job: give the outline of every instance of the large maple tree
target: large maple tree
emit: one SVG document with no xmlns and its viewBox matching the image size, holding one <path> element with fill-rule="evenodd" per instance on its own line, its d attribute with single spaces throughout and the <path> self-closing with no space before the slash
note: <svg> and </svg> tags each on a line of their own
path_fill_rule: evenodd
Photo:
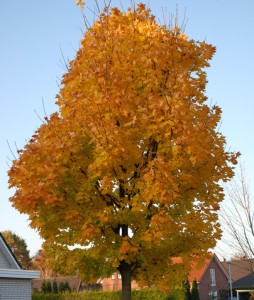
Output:
<svg viewBox="0 0 254 300">
<path fill-rule="evenodd" d="M 161 283 L 176 275 L 173 271 L 181 267 L 173 263 L 172 257 L 182 257 L 183 264 L 192 257 L 201 258 L 220 236 L 220 231 L 217 214 L 224 193 L 219 183 L 231 178 L 238 153 L 227 152 L 225 138 L 217 129 L 221 116 L 221 110 L 217 105 L 209 107 L 205 93 L 207 80 L 205 70 L 216 49 L 207 43 L 191 40 L 176 27 L 171 29 L 159 24 L 143 4 L 139 4 L 136 8 L 123 12 L 115 8 L 103 12 L 91 28 L 87 29 L 76 57 L 70 64 L 68 72 L 63 76 L 61 89 L 57 97 L 58 111 L 46 119 L 14 162 L 9 172 L 9 185 L 17 189 L 11 200 L 13 206 L 23 213 L 28 214 L 32 227 L 37 229 L 49 247 L 59 249 L 58 264 L 67 254 L 68 259 L 64 266 L 70 268 L 76 265 L 80 273 L 91 276 L 105 275 L 117 269 L 122 274 L 123 290 L 122 299 L 131 299 L 131 279 L 135 278 L 142 284 Z"/>
</svg>

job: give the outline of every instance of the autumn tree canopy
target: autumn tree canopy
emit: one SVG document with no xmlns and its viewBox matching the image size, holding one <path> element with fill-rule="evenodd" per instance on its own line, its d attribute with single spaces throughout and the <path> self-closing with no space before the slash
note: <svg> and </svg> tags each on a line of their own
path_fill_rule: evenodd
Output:
<svg viewBox="0 0 254 300">
<path fill-rule="evenodd" d="M 223 191 L 218 182 L 229 180 L 233 175 L 232 165 L 236 163 L 237 154 L 225 151 L 225 137 L 216 129 L 221 117 L 221 110 L 217 105 L 209 107 L 205 93 L 207 80 L 205 70 L 215 51 L 214 47 L 208 44 L 191 40 L 177 28 L 170 29 L 159 24 L 144 5 L 140 5 L 123 13 L 116 8 L 105 10 L 91 28 L 87 29 L 76 57 L 70 64 L 68 72 L 63 76 L 61 89 L 57 97 L 58 111 L 46 119 L 14 162 L 9 174 L 9 185 L 17 189 L 10 202 L 21 212 L 28 214 L 32 227 L 37 229 L 50 247 L 61 247 L 58 259 L 71 252 L 71 258 L 65 266 L 71 268 L 77 263 L 81 275 L 99 276 L 117 269 L 121 272 L 124 285 L 133 275 L 140 283 L 163 282 L 162 277 L 174 276 L 172 270 L 180 267 L 173 264 L 171 258 L 181 256 L 184 263 L 191 256 L 202 257 L 221 235 L 216 212 L 223 197 Z"/>
<path fill-rule="evenodd" d="M 32 259 L 32 268 L 40 271 L 40 278 L 42 279 L 46 279 L 56 277 L 58 274 L 55 273 L 52 268 L 53 268 L 54 264 L 54 259 L 53 261 L 51 260 L 55 258 L 53 257 L 52 259 L 52 256 L 48 255 L 46 251 L 44 249 L 40 249 L 35 255 Z"/>
<path fill-rule="evenodd" d="M 18 261 L 23 269 L 30 269 L 31 267 L 31 259 L 26 241 L 15 233 L 10 230 L 6 230 L 1 232 L 2 235 Z"/>
</svg>

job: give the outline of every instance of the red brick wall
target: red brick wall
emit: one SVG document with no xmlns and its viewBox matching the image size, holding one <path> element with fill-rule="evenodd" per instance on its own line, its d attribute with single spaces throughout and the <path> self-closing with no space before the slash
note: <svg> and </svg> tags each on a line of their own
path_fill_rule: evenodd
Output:
<svg viewBox="0 0 254 300">
<path fill-rule="evenodd" d="M 221 269 L 218 265 L 215 259 L 213 258 L 201 279 L 199 283 L 199 290 L 200 300 L 211 300 L 211 295 L 210 297 L 209 292 L 213 291 L 217 291 L 218 297 L 219 295 L 219 290 L 224 289 L 228 290 L 228 280 L 227 278 Z M 216 286 L 211 286 L 210 281 L 210 269 L 215 269 Z"/>
<path fill-rule="evenodd" d="M 103 282 L 102 285 L 103 291 L 121 290 L 122 288 L 122 281 L 120 277 L 119 279 L 118 273 L 114 273 L 114 278 L 113 280 L 112 276 L 109 278 L 103 278 Z M 138 289 L 138 285 L 135 280 L 131 282 L 132 289 Z"/>
</svg>

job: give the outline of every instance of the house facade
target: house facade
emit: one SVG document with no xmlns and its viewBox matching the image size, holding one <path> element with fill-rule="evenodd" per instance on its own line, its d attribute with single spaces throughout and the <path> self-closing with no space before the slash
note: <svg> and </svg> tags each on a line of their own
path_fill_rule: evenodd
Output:
<svg viewBox="0 0 254 300">
<path fill-rule="evenodd" d="M 192 269 L 188 277 L 190 284 L 195 279 L 197 279 L 199 292 L 200 300 L 221 300 L 228 299 L 229 291 L 229 276 L 227 272 L 215 254 L 213 254 L 210 259 L 207 259 L 201 267 L 196 266 L 192 266 Z"/>
<path fill-rule="evenodd" d="M 240 258 L 236 259 L 233 259 L 229 262 L 223 261 L 225 262 L 221 262 L 231 275 L 232 281 L 233 295 L 239 300 L 249 300 L 250 298 L 250 294 L 254 294 L 254 260 L 252 259 Z"/>
<path fill-rule="evenodd" d="M 67 282 L 72 292 L 73 291 L 78 291 L 82 290 L 81 285 L 82 285 L 82 281 L 80 277 L 74 276 L 59 276 L 57 277 L 45 278 L 37 279 L 33 279 L 32 282 L 32 290 L 41 292 L 41 288 L 43 281 L 50 282 L 52 286 L 54 281 L 58 284 L 58 286 L 62 283 L 63 283 Z"/>
<path fill-rule="evenodd" d="M 39 271 L 33 271 L 23 270 L 6 242 L 0 232 L 0 300 L 31 300 L 32 292 L 31 283 L 32 279 L 39 278 Z"/>
<path fill-rule="evenodd" d="M 252 259 L 241 258 L 237 259 L 233 259 L 229 262 L 225 261 L 222 262 L 223 267 L 229 272 L 229 268 L 230 266 L 230 271 L 233 282 L 237 281 L 242 278 L 247 276 L 250 274 L 254 274 L 254 260 Z"/>
<path fill-rule="evenodd" d="M 122 279 L 120 273 L 116 272 L 112 274 L 111 277 L 105 278 L 100 278 L 97 283 L 101 284 L 103 292 L 104 291 L 108 291 L 121 290 L 122 288 Z M 139 289 L 139 287 L 136 281 L 132 279 L 131 284 L 131 288 L 132 290 Z"/>
<path fill-rule="evenodd" d="M 191 267 L 191 271 L 188 277 L 189 282 L 192 283 L 196 279 L 198 283 L 199 292 L 200 300 L 227 300 L 229 293 L 229 276 L 227 272 L 215 254 L 213 254 L 210 258 L 206 260 L 202 266 L 198 266 L 193 264 Z M 120 290 L 122 287 L 121 275 L 116 272 L 111 277 L 107 278 L 102 278 L 98 281 L 102 286 L 103 291 Z M 132 289 L 140 289 L 136 281 L 132 281 Z M 175 260 L 178 261 L 178 259 Z"/>
</svg>

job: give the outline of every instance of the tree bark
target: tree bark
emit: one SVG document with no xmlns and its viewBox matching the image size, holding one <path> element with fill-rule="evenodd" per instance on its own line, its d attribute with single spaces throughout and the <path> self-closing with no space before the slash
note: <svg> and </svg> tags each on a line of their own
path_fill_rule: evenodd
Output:
<svg viewBox="0 0 254 300">
<path fill-rule="evenodd" d="M 120 264 L 119 269 L 122 279 L 122 300 L 131 300 L 132 297 L 131 292 L 131 265 L 125 262 L 126 261 L 121 261 Z"/>
</svg>

